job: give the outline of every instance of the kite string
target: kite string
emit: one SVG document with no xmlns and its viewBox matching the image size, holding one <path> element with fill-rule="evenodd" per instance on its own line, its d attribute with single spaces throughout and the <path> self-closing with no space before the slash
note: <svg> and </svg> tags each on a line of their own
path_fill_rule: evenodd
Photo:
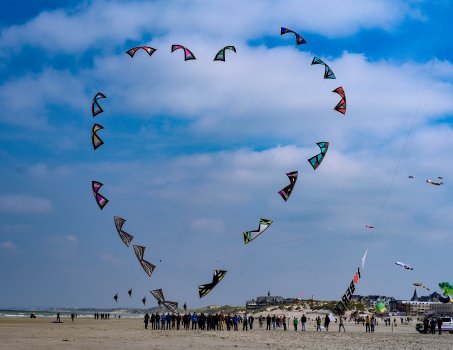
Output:
<svg viewBox="0 0 453 350">
<path fill-rule="evenodd" d="M 437 42 L 434 54 L 434 57 L 431 61 L 426 77 L 425 76 L 423 87 L 413 116 L 411 122 L 410 127 L 405 138 L 405 140 L 392 176 L 390 183 L 387 189 L 385 197 L 377 216 L 375 224 L 376 228 L 378 227 L 384 211 L 389 199 L 391 190 L 393 189 L 394 183 L 399 170 L 402 159 L 406 150 L 409 139 L 412 133 L 421 108 L 421 107 L 429 82 L 435 64 L 441 41 L 445 34 L 448 23 L 451 16 L 451 8 L 447 11 L 447 15 L 441 32 Z M 371 235 L 370 246 L 373 242 L 375 237 L 375 232 Z"/>
</svg>

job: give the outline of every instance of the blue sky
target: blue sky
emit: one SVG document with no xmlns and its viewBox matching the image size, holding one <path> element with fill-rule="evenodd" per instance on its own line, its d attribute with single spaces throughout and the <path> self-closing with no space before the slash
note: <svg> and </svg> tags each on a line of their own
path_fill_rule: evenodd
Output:
<svg viewBox="0 0 453 350">
<path fill-rule="evenodd" d="M 0 161 L 0 260 L 2 283 L 0 307 L 73 306 L 114 307 L 113 295 L 118 291 L 122 307 L 137 307 L 150 289 L 163 288 L 166 297 L 195 307 L 210 304 L 240 304 L 269 290 L 278 295 L 340 299 L 367 247 L 367 266 L 356 292 L 363 294 L 385 294 L 405 299 L 413 292 L 412 282 L 421 282 L 435 289 L 438 282 L 451 279 L 450 260 L 452 213 L 449 175 L 452 171 L 453 61 L 451 1 L 383 1 L 318 1 L 144 1 L 4 1 L 0 18 Z M 143 273 L 131 249 L 122 245 L 113 225 L 114 214 L 127 219 L 124 229 L 135 236 L 133 243 L 146 246 L 145 258 L 158 266 L 150 279 Z M 216 267 L 229 270 L 225 278 L 213 292 L 199 301 L 196 285 L 209 282 Z M 257 228 L 260 217 L 275 220 L 271 227 L 255 241 L 244 246 L 241 232 Z M 285 172 L 299 170 L 299 179 L 292 197 L 285 203 L 276 193 L 288 183 Z M 328 140 L 331 146 L 322 165 L 314 172 L 306 160 L 318 152 L 315 143 Z M 342 85 L 349 101 L 346 118 L 332 110 L 339 98 L 330 91 Z M 90 188 L 92 179 L 105 183 L 101 191 L 111 202 L 100 212 Z M 323 58 L 336 74 L 337 80 L 324 80 L 322 67 L 309 65 L 314 55 Z M 92 119 L 90 111 L 92 97 L 100 90 L 108 97 L 100 102 L 105 112 Z M 295 48 L 293 36 L 279 36 L 281 25 L 302 34 L 309 44 Z M 124 51 L 135 45 L 148 45 L 158 49 L 151 58 L 139 51 L 132 60 Z M 183 44 L 193 51 L 198 60 L 184 62 L 181 52 L 170 53 L 171 44 Z M 93 152 L 90 137 L 93 123 L 105 126 L 98 134 L 106 144 Z M 226 63 L 212 61 L 216 51 L 227 45 L 235 45 L 238 53 L 226 52 Z M 428 186 L 424 180 L 444 176 L 444 187 Z M 397 259 L 413 265 L 416 270 L 407 272 L 393 264 Z M 129 287 L 137 291 L 132 300 L 125 296 Z M 386 203 L 385 199 L 396 168 L 397 172 Z M 374 231 L 364 229 L 366 224 L 378 225 Z"/>
</svg>

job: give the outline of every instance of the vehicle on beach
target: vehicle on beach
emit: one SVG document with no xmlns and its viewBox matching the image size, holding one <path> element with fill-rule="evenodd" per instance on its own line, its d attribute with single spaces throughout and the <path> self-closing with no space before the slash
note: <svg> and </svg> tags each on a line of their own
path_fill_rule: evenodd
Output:
<svg viewBox="0 0 453 350">
<path fill-rule="evenodd" d="M 436 319 L 441 318 L 442 320 L 442 324 L 441 328 L 443 332 L 446 332 L 453 333 L 453 317 L 447 316 L 442 316 L 434 317 L 430 316 L 432 317 L 428 317 L 428 319 L 432 319 L 432 318 Z M 416 330 L 421 333 L 424 333 L 424 327 L 423 322 L 421 322 L 416 324 Z M 437 332 L 437 328 L 436 326 L 436 330 Z"/>
</svg>

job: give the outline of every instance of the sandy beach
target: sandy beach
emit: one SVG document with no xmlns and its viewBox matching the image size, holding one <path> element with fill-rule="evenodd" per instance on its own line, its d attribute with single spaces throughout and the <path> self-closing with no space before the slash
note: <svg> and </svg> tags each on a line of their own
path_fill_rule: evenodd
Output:
<svg viewBox="0 0 453 350">
<path fill-rule="evenodd" d="M 330 332 L 315 332 L 313 322 L 309 326 L 307 332 L 284 331 L 280 329 L 270 331 L 257 327 L 248 332 L 236 331 L 193 331 L 175 330 L 169 331 L 144 329 L 143 319 L 112 319 L 108 321 L 89 319 L 77 319 L 73 322 L 67 318 L 62 319 L 63 323 L 53 323 L 54 319 L 48 318 L 35 319 L 21 318 L 0 318 L 0 328 L 1 350 L 40 349 L 207 349 L 292 349 L 411 349 L 453 349 L 453 334 L 431 335 L 419 334 L 415 330 L 415 324 L 405 325 L 394 328 L 379 325 L 373 334 L 365 333 L 363 326 L 349 322 L 345 322 L 347 333 L 339 333 L 336 323 L 331 324 Z"/>
</svg>

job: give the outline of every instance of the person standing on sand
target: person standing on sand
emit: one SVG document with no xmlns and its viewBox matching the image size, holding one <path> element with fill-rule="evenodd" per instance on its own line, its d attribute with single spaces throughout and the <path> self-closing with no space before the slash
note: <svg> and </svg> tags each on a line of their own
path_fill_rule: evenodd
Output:
<svg viewBox="0 0 453 350">
<path fill-rule="evenodd" d="M 71 313 L 71 318 L 72 322 L 74 322 L 75 314 L 73 313 Z"/>
<path fill-rule="evenodd" d="M 253 325 L 254 319 L 253 315 L 250 315 L 249 318 L 249 322 L 250 330 L 254 329 L 253 328 Z"/>
<path fill-rule="evenodd" d="M 321 319 L 319 315 L 316 319 L 316 324 L 317 326 L 316 331 L 321 331 Z"/>
<path fill-rule="evenodd" d="M 298 318 L 296 317 L 293 318 L 294 331 L 297 331 L 298 322 Z"/>
<path fill-rule="evenodd" d="M 283 317 L 283 326 L 285 332 L 287 329 L 287 319 L 285 314 Z"/>
<path fill-rule="evenodd" d="M 266 330 L 270 330 L 271 328 L 271 318 L 269 314 L 268 314 L 266 318 Z"/>
<path fill-rule="evenodd" d="M 305 325 L 307 321 L 307 319 L 305 315 L 303 314 L 301 318 L 301 331 L 306 331 L 306 329 Z"/>
<path fill-rule="evenodd" d="M 244 331 L 248 331 L 248 318 L 247 314 L 245 314 L 243 320 L 243 331 L 246 330 Z"/>
<path fill-rule="evenodd" d="M 148 329 L 148 325 L 150 318 L 149 314 L 147 312 L 144 317 L 145 330 L 146 329 Z"/>
<path fill-rule="evenodd" d="M 58 311 L 57 316 L 56 322 L 61 323 L 60 316 L 60 311 L 59 313 Z"/>
<path fill-rule="evenodd" d="M 343 319 L 340 315 L 339 320 L 339 332 L 341 332 L 341 328 L 343 328 L 344 332 L 346 332 L 343 322 Z"/>
<path fill-rule="evenodd" d="M 324 321 L 324 326 L 326 330 L 327 331 L 328 331 L 329 323 L 330 323 L 330 319 L 328 315 L 326 315 Z"/>
<path fill-rule="evenodd" d="M 365 321 L 365 326 L 366 332 L 371 332 L 370 325 L 370 318 L 367 314 Z"/>
<path fill-rule="evenodd" d="M 442 333 L 442 323 L 443 323 L 441 318 L 438 318 L 437 320 L 438 332 L 440 336 Z"/>
</svg>

